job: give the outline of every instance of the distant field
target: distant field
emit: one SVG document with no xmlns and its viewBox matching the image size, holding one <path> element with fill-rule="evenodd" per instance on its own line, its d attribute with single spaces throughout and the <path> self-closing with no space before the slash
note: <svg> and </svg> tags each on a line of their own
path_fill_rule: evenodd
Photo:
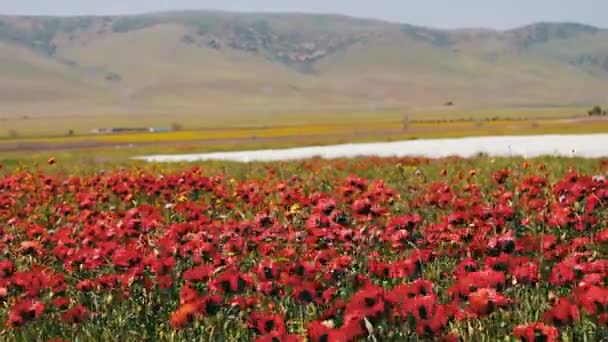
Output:
<svg viewBox="0 0 608 342">
<path fill-rule="evenodd" d="M 470 121 L 411 122 L 405 130 L 401 121 L 373 122 L 353 122 L 348 125 L 324 124 L 237 129 L 233 128 L 223 128 L 162 133 L 127 134 L 17 139 L 0 141 L 0 162 L 8 167 L 14 168 L 22 164 L 28 166 L 35 164 L 44 166 L 49 157 L 56 157 L 62 167 L 76 167 L 93 166 L 97 167 L 133 164 L 128 158 L 139 155 L 162 154 L 196 153 L 250 149 L 283 148 L 301 146 L 324 145 L 354 142 L 391 141 L 399 140 L 433 138 L 451 138 L 473 136 L 547 134 L 570 134 L 603 133 L 608 132 L 608 120 L 592 120 L 585 118 L 561 119 Z"/>
<path fill-rule="evenodd" d="M 313 127 L 326 126 L 357 126 L 368 127 L 372 126 L 401 125 L 405 116 L 412 122 L 429 122 L 449 120 L 529 119 L 556 118 L 567 118 L 584 116 L 588 107 L 509 108 L 501 109 L 465 109 L 457 107 L 438 107 L 422 109 L 389 109 L 373 111 L 363 111 L 339 109 L 335 110 L 322 110 L 274 112 L 262 113 L 240 113 L 208 112 L 181 114 L 131 114 L 83 115 L 15 117 L 0 115 L 0 140 L 17 140 L 44 137 L 66 137 L 70 130 L 76 135 L 81 136 L 90 135 L 91 129 L 106 127 L 169 127 L 174 124 L 179 124 L 184 130 L 195 131 L 243 129 L 248 130 L 284 126 L 294 127 L 299 126 Z"/>
<path fill-rule="evenodd" d="M 592 133 L 608 131 L 608 120 L 592 120 L 584 118 L 560 119 L 531 119 L 525 120 L 507 119 L 485 120 L 462 120 L 454 119 L 448 121 L 439 118 L 434 121 L 418 121 L 410 119 L 409 123 L 404 128 L 404 121 L 354 121 L 337 124 L 330 121 L 324 123 L 282 126 L 227 128 L 213 128 L 194 130 L 190 129 L 170 132 L 146 133 L 93 134 L 70 136 L 57 136 L 5 139 L 0 142 L 0 148 L 14 145 L 26 146 L 30 144 L 66 145 L 85 144 L 130 144 L 205 141 L 224 141 L 250 139 L 251 140 L 302 137 L 359 137 L 359 139 L 366 137 L 405 138 L 431 138 L 486 135 L 564 133 Z"/>
</svg>

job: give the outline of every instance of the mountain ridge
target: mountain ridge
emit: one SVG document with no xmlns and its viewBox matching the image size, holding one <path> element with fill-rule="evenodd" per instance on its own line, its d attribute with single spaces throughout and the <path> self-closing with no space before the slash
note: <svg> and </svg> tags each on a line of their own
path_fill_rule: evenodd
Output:
<svg viewBox="0 0 608 342">
<path fill-rule="evenodd" d="M 370 22 L 375 22 L 398 25 L 403 24 L 436 30 L 447 31 L 474 30 L 483 30 L 500 32 L 504 32 L 516 30 L 536 25 L 550 24 L 561 25 L 573 25 L 601 30 L 606 30 L 608 29 L 600 26 L 573 21 L 553 21 L 541 20 L 519 25 L 504 29 L 492 28 L 480 26 L 468 26 L 449 28 L 434 27 L 430 25 L 412 24 L 400 21 L 336 13 L 323 13 L 288 11 L 231 11 L 225 10 L 203 9 L 190 10 L 185 9 L 183 10 L 155 11 L 138 13 L 122 14 L 97 14 L 75 15 L 10 14 L 6 14 L 0 13 L 0 18 L 28 18 L 65 19 L 91 18 L 128 17 L 140 17 L 196 15 L 219 15 L 242 16 L 280 16 L 284 15 L 291 16 L 324 17 L 333 18 L 338 18 Z"/>
<path fill-rule="evenodd" d="M 370 107 L 428 107 L 450 102 L 465 106 L 504 107 L 524 103 L 534 106 L 600 102 L 606 100 L 601 90 L 608 82 L 608 38 L 608 30 L 585 24 L 540 22 L 508 30 L 480 29 L 436 29 L 415 25 L 329 14 L 275 13 L 253 13 L 214 11 L 172 11 L 139 15 L 109 16 L 0 16 L 0 61 L 4 62 L 5 79 L 0 80 L 0 111 L 13 115 L 45 111 L 74 113 L 81 104 L 101 112 L 187 112 L 246 109 L 254 112 L 275 109 L 297 110 L 303 107 Z M 27 93 L 38 94 L 27 103 Z M 19 101 L 15 100 L 15 89 L 19 89 Z"/>
</svg>

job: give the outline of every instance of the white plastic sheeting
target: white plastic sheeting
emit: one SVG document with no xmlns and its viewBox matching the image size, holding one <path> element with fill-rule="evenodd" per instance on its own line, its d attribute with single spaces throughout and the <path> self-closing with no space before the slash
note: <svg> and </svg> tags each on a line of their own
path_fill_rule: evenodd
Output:
<svg viewBox="0 0 608 342">
<path fill-rule="evenodd" d="M 134 159 L 152 162 L 189 162 L 215 160 L 243 162 L 266 161 L 279 161 L 305 159 L 316 157 L 329 159 L 365 156 L 392 157 L 419 156 L 433 158 L 438 158 L 451 156 L 472 157 L 481 153 L 493 156 L 515 156 L 532 157 L 548 155 L 552 156 L 583 157 L 595 158 L 600 157 L 608 157 L 608 134 L 588 134 L 584 135 L 558 135 L 474 137 L 454 139 L 444 139 L 412 140 L 391 142 L 348 144 L 280 149 L 259 150 L 194 154 L 141 156 Z"/>
</svg>

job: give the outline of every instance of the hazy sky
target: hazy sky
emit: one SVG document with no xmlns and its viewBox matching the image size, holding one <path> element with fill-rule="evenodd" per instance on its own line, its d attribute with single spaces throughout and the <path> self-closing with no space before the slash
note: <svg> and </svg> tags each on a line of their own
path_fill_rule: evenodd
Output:
<svg viewBox="0 0 608 342">
<path fill-rule="evenodd" d="M 187 9 L 214 9 L 248 11 L 290 11 L 324 13 L 339 13 L 362 17 L 371 17 L 414 24 L 445 28 L 462 27 L 482 27 L 509 28 L 539 21 L 567 21 L 585 23 L 608 28 L 608 0 L 602 0 L 378 0 L 0 0 L 0 14 L 36 14 L 59 15 L 96 14 L 120 14 Z"/>
</svg>

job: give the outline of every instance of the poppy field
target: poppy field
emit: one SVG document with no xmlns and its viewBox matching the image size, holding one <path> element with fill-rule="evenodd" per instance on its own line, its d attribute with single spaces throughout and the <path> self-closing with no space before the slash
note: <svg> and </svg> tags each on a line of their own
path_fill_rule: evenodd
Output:
<svg viewBox="0 0 608 342">
<path fill-rule="evenodd" d="M 329 161 L 318 159 L 284 163 L 248 164 L 210 163 L 164 167 L 141 164 L 105 170 L 70 171 L 54 158 L 45 169 L 0 169 L 0 340 L 15 341 L 338 341 L 608 341 L 608 183 L 604 178 L 608 162 L 597 160 L 547 158 L 528 160 L 478 157 L 474 159 L 368 158 Z"/>
</svg>

